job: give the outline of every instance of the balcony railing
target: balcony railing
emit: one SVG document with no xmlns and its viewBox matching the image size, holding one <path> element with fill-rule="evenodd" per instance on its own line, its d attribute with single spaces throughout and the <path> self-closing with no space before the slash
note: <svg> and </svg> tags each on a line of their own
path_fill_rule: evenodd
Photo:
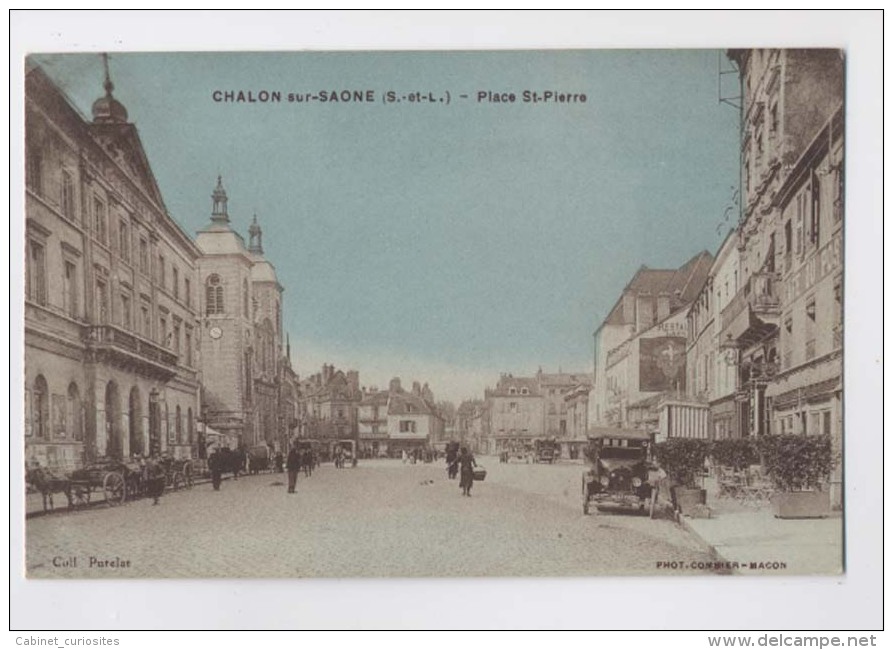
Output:
<svg viewBox="0 0 893 650">
<path fill-rule="evenodd" d="M 89 327 L 88 334 L 89 340 L 95 347 L 113 352 L 123 352 L 128 357 L 137 362 L 146 362 L 175 373 L 178 363 L 178 356 L 172 352 L 155 343 L 134 335 L 114 325 L 99 325 Z"/>
<path fill-rule="evenodd" d="M 780 306 L 780 301 L 778 293 L 779 280 L 776 274 L 763 272 L 752 275 L 723 310 L 721 316 L 723 329 L 728 327 L 745 308 L 749 307 L 758 314 L 778 314 Z"/>
</svg>

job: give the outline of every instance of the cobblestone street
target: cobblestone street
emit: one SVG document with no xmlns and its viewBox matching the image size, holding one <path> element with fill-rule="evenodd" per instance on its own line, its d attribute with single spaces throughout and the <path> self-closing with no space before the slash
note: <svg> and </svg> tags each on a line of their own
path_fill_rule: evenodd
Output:
<svg viewBox="0 0 893 650">
<path fill-rule="evenodd" d="M 654 574 L 657 561 L 710 561 L 696 541 L 672 522 L 625 515 L 581 515 L 579 491 L 581 465 L 502 465 L 484 458 L 489 474 L 485 482 L 476 483 L 472 498 L 462 498 L 457 483 L 448 481 L 442 465 L 404 465 L 398 461 L 362 461 L 357 468 L 339 470 L 326 464 L 310 478 L 300 477 L 296 495 L 286 494 L 284 474 L 268 474 L 225 481 L 219 493 L 206 483 L 188 491 L 165 494 L 157 508 L 148 500 L 133 501 L 115 509 L 102 506 L 30 519 L 27 523 L 27 568 L 30 578 L 193 577 L 501 576 L 542 575 Z"/>
</svg>

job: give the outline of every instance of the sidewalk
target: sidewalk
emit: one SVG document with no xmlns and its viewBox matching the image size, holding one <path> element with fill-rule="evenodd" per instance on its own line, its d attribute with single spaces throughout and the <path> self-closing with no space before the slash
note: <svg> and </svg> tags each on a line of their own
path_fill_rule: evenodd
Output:
<svg viewBox="0 0 893 650">
<path fill-rule="evenodd" d="M 694 519 L 683 516 L 681 522 L 684 527 L 697 536 L 722 560 L 732 563 L 732 572 L 744 575 L 785 575 L 840 574 L 843 570 L 843 517 L 841 512 L 833 512 L 824 519 L 779 519 L 774 516 L 771 505 L 767 502 L 745 505 L 733 499 L 717 498 L 714 491 L 708 490 L 707 502 L 712 512 L 710 519 Z"/>
</svg>

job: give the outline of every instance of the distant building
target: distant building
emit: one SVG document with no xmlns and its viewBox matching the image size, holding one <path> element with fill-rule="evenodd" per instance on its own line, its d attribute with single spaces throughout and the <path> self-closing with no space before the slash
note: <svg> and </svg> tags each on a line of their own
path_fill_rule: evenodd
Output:
<svg viewBox="0 0 893 650">
<path fill-rule="evenodd" d="M 363 391 L 362 399 L 359 403 L 357 416 L 359 448 L 362 455 L 375 458 L 387 455 L 389 435 L 388 426 L 388 404 L 390 395 L 389 391 L 380 391 L 374 388 L 368 391 Z"/>
<path fill-rule="evenodd" d="M 488 429 L 488 453 L 496 453 L 509 449 L 516 449 L 531 445 L 538 439 L 553 438 L 561 442 L 567 450 L 572 437 L 568 425 L 568 405 L 573 403 L 574 414 L 578 416 L 582 409 L 588 410 L 588 399 L 591 377 L 584 373 L 543 373 L 541 368 L 534 377 L 515 377 L 510 374 L 503 374 L 494 388 L 485 390 L 485 402 L 486 422 L 482 422 L 482 429 Z M 570 401 L 564 398 L 576 390 L 576 398 Z M 586 402 L 584 407 L 580 401 Z"/>
<path fill-rule="evenodd" d="M 200 253 L 188 235 L 168 213 L 135 125 L 128 121 L 127 109 L 113 96 L 113 86 L 106 66 L 105 93 L 92 104 L 92 121 L 84 117 L 42 69 L 26 64 L 25 93 L 25 188 L 24 429 L 26 461 L 66 471 L 100 457 L 120 459 L 134 455 L 165 452 L 182 458 L 195 454 L 198 444 L 196 421 L 199 414 L 199 324 L 196 263 Z"/>
<path fill-rule="evenodd" d="M 466 400 L 459 405 L 457 412 L 455 430 L 456 439 L 462 444 L 469 446 L 475 454 L 483 452 L 485 447 L 485 425 L 486 409 L 484 400 Z"/>
<path fill-rule="evenodd" d="M 667 393 L 679 395 L 685 392 L 685 350 L 688 336 L 686 310 L 699 293 L 706 280 L 713 258 L 709 252 L 703 250 L 678 269 L 660 270 L 641 267 L 626 286 L 612 309 L 594 334 L 595 348 L 593 407 L 590 412 L 592 423 L 602 426 L 635 427 L 648 424 L 645 420 L 656 422 L 656 413 L 648 414 L 656 405 L 656 397 Z"/>
<path fill-rule="evenodd" d="M 334 365 L 323 364 L 321 372 L 306 378 L 300 382 L 299 409 L 300 437 L 319 441 L 327 453 L 331 454 L 340 440 L 358 441 L 357 410 L 363 397 L 359 384 L 359 373 L 354 370 L 346 371 L 336 370 Z"/>
<path fill-rule="evenodd" d="M 359 441 L 361 453 L 375 457 L 382 456 L 398 457 L 404 451 L 424 450 L 430 448 L 437 441 L 442 439 L 444 432 L 444 420 L 435 406 L 433 393 L 428 386 L 414 381 L 412 391 L 404 390 L 399 378 L 393 378 L 387 391 L 372 390 L 365 392 L 358 406 Z"/>
</svg>

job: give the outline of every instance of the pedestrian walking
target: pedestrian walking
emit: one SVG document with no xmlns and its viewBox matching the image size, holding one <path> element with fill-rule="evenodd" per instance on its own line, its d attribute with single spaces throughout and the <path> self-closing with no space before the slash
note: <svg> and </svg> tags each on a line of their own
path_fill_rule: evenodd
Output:
<svg viewBox="0 0 893 650">
<path fill-rule="evenodd" d="M 286 467 L 288 475 L 288 493 L 295 493 L 295 488 L 298 474 L 301 464 L 301 457 L 300 453 L 296 447 L 292 446 L 289 452 L 286 463 Z"/>
<path fill-rule="evenodd" d="M 211 476 L 213 488 L 215 491 L 219 491 L 221 483 L 223 458 L 219 449 L 215 447 L 214 451 L 210 455 L 208 459 L 208 465 Z"/>
<path fill-rule="evenodd" d="M 446 454 L 446 460 L 448 476 L 448 479 L 455 479 L 458 473 L 458 451 L 450 445 Z"/>
<path fill-rule="evenodd" d="M 407 460 L 407 453 L 405 449 L 401 451 L 401 455 L 403 464 L 406 464 Z"/>
<path fill-rule="evenodd" d="M 314 462 L 312 450 L 308 449 L 301 454 L 302 463 L 304 470 L 304 474 L 308 477 L 312 476 Z"/>
<path fill-rule="evenodd" d="M 274 459 L 276 471 L 278 473 L 282 473 L 284 468 L 284 457 L 282 451 L 276 451 Z"/>
<path fill-rule="evenodd" d="M 474 457 L 467 448 L 462 447 L 459 456 L 458 461 L 460 468 L 460 487 L 463 491 L 463 496 L 471 497 L 471 491 L 474 480 L 474 468 L 476 464 Z"/>
<path fill-rule="evenodd" d="M 153 498 L 153 506 L 159 504 L 162 495 L 164 491 L 166 480 L 165 470 L 161 463 L 155 458 L 150 458 L 146 464 L 147 486 L 147 495 Z"/>
</svg>

